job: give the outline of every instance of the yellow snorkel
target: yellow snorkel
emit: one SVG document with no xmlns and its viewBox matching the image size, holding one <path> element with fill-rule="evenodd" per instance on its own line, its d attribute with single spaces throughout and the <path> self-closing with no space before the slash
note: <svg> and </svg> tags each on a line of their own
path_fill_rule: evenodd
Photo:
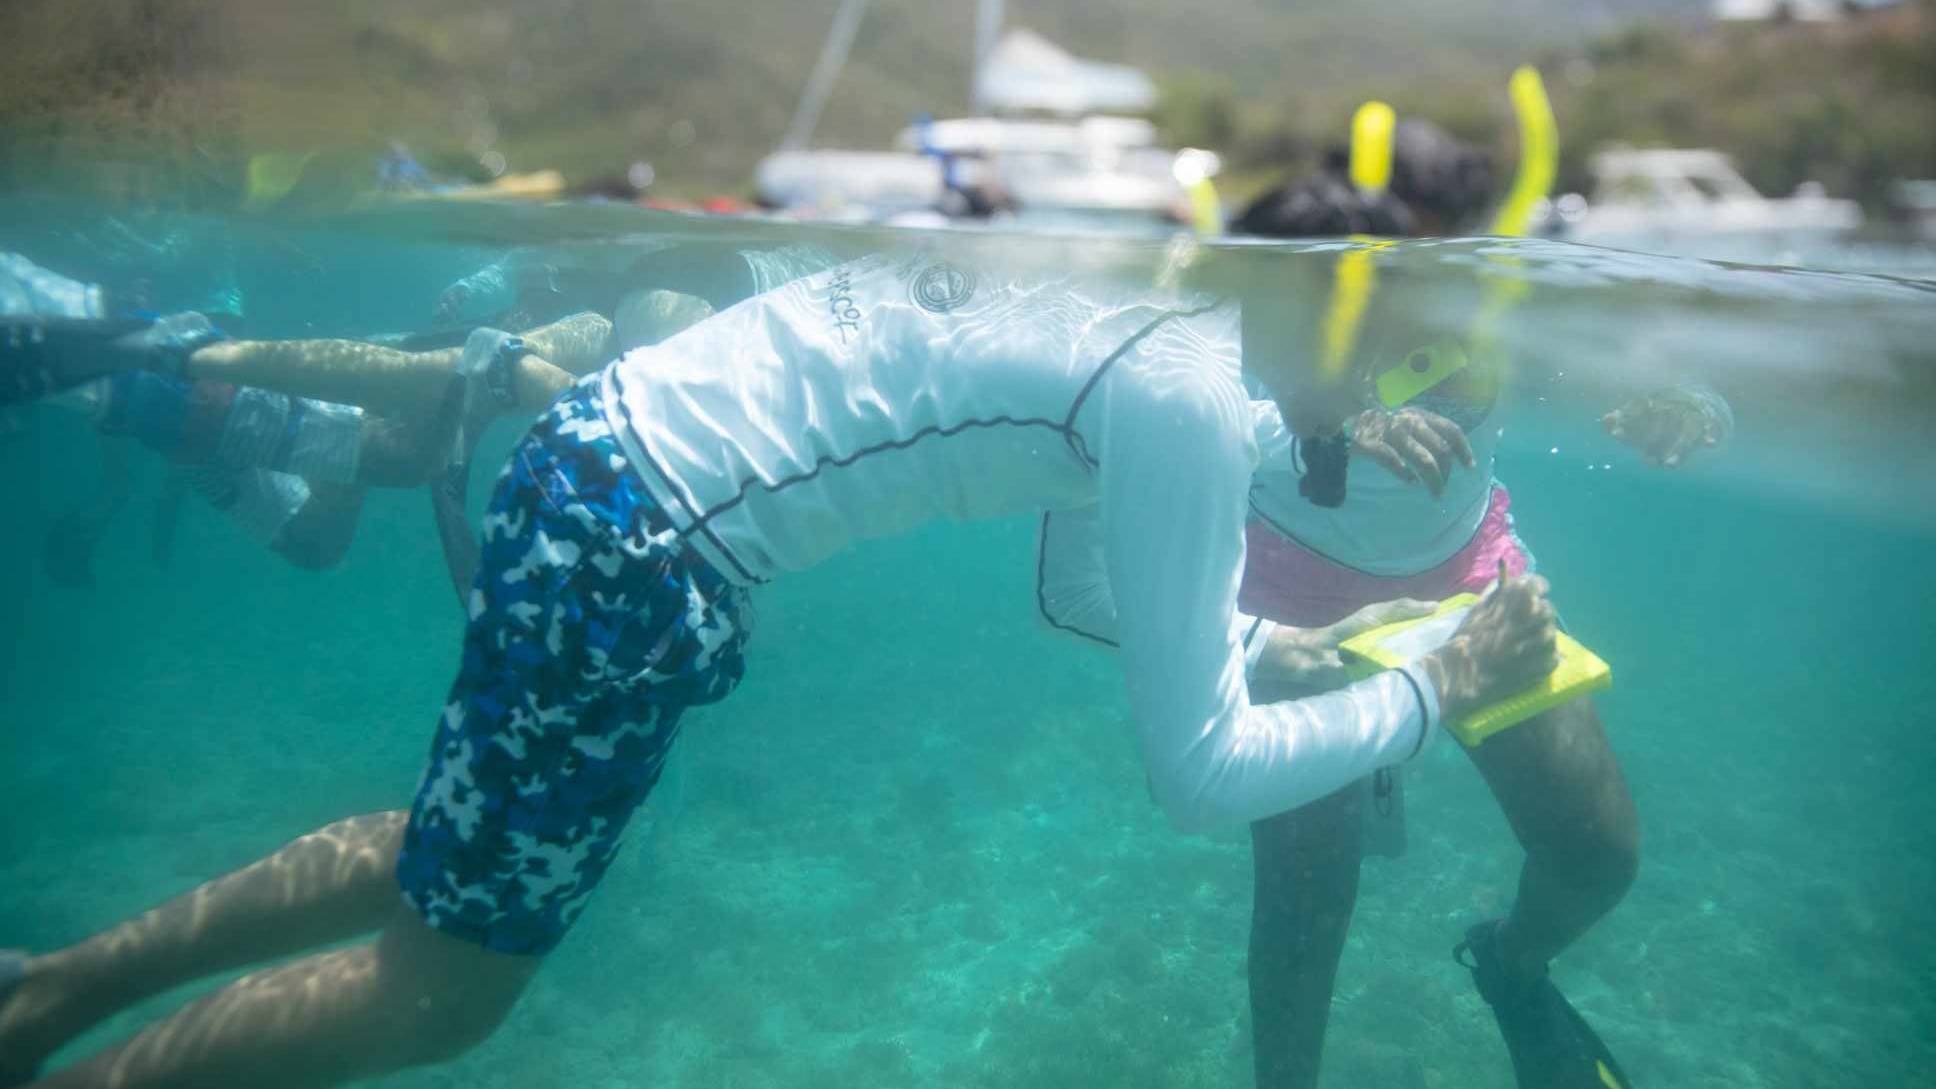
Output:
<svg viewBox="0 0 1936 1089">
<path fill-rule="evenodd" d="M 1490 228 L 1490 234 L 1507 237 L 1523 236 L 1529 227 L 1534 209 L 1549 195 L 1557 174 L 1558 152 L 1557 124 L 1539 72 L 1531 66 L 1520 66 L 1509 80 L 1509 94 L 1519 131 L 1520 155 L 1513 183 Z M 1529 290 L 1527 283 L 1518 277 L 1493 277 L 1463 345 L 1451 338 L 1411 350 L 1399 363 L 1378 374 L 1375 384 L 1380 403 L 1394 409 L 1431 390 L 1478 358 L 1497 351 L 1495 329 L 1498 320 Z M 1510 258 L 1493 258 L 1494 263 L 1508 265 L 1516 263 Z"/>
<path fill-rule="evenodd" d="M 1185 148 L 1177 153 L 1172 165 L 1173 175 L 1187 198 L 1192 227 L 1199 236 L 1212 237 L 1222 234 L 1224 229 L 1222 208 L 1212 177 L 1219 165 L 1219 159 L 1214 153 L 1194 148 Z"/>
<path fill-rule="evenodd" d="M 1376 100 L 1363 103 L 1353 115 L 1350 148 L 1349 176 L 1352 184 L 1362 191 L 1380 193 L 1389 187 L 1392 170 L 1395 111 L 1387 104 Z"/>
<path fill-rule="evenodd" d="M 1490 234 L 1517 238 L 1526 234 L 1534 209 L 1550 192 L 1556 178 L 1559 152 L 1556 121 L 1539 72 L 1531 66 L 1520 66 L 1509 80 L 1509 95 L 1517 122 L 1519 137 L 1519 161 L 1512 186 L 1491 227 Z"/>
<path fill-rule="evenodd" d="M 1354 247 L 1341 254 L 1335 267 L 1331 297 L 1323 323 L 1318 375 L 1321 382 L 1333 385 L 1346 380 L 1370 298 L 1376 286 L 1376 253 L 1393 245 L 1393 241 L 1353 235 Z M 1354 186 L 1368 194 L 1380 194 L 1389 186 L 1392 168 L 1395 113 L 1389 105 L 1375 101 L 1360 106 L 1353 118 L 1349 176 Z M 1316 505 L 1335 508 L 1344 502 L 1350 441 L 1342 429 L 1337 434 L 1310 439 L 1303 445 L 1306 472 L 1299 482 L 1299 493 Z"/>
<path fill-rule="evenodd" d="M 246 165 L 242 207 L 248 211 L 261 211 L 273 206 L 288 196 L 302 179 L 304 171 L 317 153 L 310 151 L 305 153 L 273 152 L 259 153 L 251 157 Z"/>
<path fill-rule="evenodd" d="M 1358 246 L 1342 254 L 1335 268 L 1332 294 L 1322 328 L 1321 377 L 1334 382 L 1343 377 L 1356 346 L 1368 303 L 1376 285 L 1375 253 L 1395 244 L 1388 240 L 1375 240 L 1369 236 L 1355 235 L 1350 238 Z M 1352 183 L 1363 192 L 1381 193 L 1389 186 L 1392 170 L 1395 111 L 1384 102 L 1372 101 L 1360 106 L 1353 117 L 1349 172 Z"/>
</svg>

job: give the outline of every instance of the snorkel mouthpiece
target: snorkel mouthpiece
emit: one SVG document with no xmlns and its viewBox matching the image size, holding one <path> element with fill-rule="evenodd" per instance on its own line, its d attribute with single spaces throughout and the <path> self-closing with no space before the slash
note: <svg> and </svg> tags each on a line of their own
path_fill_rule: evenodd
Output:
<svg viewBox="0 0 1936 1089">
<path fill-rule="evenodd" d="M 1342 430 L 1332 436 L 1304 441 L 1301 445 L 1306 471 L 1299 481 L 1299 494 L 1319 507 L 1334 508 L 1342 506 L 1346 497 L 1346 470 L 1348 465 L 1350 440 Z"/>
</svg>

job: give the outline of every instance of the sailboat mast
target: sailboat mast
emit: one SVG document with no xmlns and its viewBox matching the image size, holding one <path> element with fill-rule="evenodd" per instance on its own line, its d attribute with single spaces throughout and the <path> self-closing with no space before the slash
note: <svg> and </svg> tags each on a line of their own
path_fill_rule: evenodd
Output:
<svg viewBox="0 0 1936 1089">
<path fill-rule="evenodd" d="M 849 53 L 868 0 L 843 0 L 792 119 L 780 144 L 780 150 L 800 150 L 805 148 L 810 140 L 834 83 Z"/>
<path fill-rule="evenodd" d="M 971 76 L 971 105 L 974 112 L 979 113 L 985 112 L 986 106 L 983 95 L 981 72 L 998 39 L 1003 19 L 1004 0 L 980 0 L 977 12 L 975 47 Z"/>
</svg>

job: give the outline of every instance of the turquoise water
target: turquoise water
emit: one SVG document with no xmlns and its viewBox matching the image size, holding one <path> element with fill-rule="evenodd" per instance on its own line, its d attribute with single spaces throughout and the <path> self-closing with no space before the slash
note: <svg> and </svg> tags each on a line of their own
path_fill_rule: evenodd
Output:
<svg viewBox="0 0 1936 1089">
<path fill-rule="evenodd" d="M 1600 705 L 1643 817 L 1643 870 L 1627 902 L 1555 966 L 1555 975 L 1643 1087 L 1801 1087 L 1919 1085 L 1936 1062 L 1936 941 L 1925 926 L 1936 879 L 1931 605 L 1936 605 L 1928 356 L 1914 353 L 1930 309 L 1910 282 L 1801 277 L 1556 248 L 1523 251 L 1544 288 L 1523 305 L 1513 341 L 1547 361 L 1516 386 L 1498 470 L 1570 629 L 1614 664 L 1619 680 Z M 1033 520 L 939 527 L 868 546 L 762 592 L 746 684 L 689 721 L 678 765 L 580 923 L 495 1038 L 455 1063 L 381 1079 L 382 1086 L 1247 1086 L 1251 1078 L 1243 962 L 1251 893 L 1247 835 L 1176 833 L 1147 798 L 1112 661 L 1044 630 L 1035 619 Z M 0 945 L 56 948 L 255 858 L 335 817 L 406 804 L 454 663 L 459 626 L 420 493 L 373 493 L 350 556 L 325 574 L 295 571 L 192 504 L 169 568 L 155 569 L 144 533 L 161 466 L 143 460 L 128 535 L 103 547 L 93 591 L 53 586 L 39 570 L 42 530 L 95 476 L 99 445 L 69 414 L 37 409 L 0 448 L 0 486 L 14 501 L 1 539 L 0 791 Z M 1489 1012 L 1447 954 L 1464 927 L 1509 905 L 1519 854 L 1492 800 L 1455 746 L 1439 743 L 1407 775 L 1412 847 L 1402 860 L 1370 861 L 1334 1004 L 1324 1084 L 1435 1089 L 1512 1082 Z M 239 228 L 237 271 L 264 336 L 396 329 L 421 321 L 437 288 L 512 237 L 706 231 L 689 221 L 611 213 L 485 212 L 439 222 L 432 213 L 297 228 Z M 1641 356 L 1724 384 L 1740 419 L 1733 446 L 1681 473 L 1646 469 L 1594 425 Z M 1474 265 L 1467 250 L 1416 248 L 1401 266 L 1457 298 Z M 179 1004 L 176 994 L 119 1016 L 64 1054 L 80 1056 Z M 1681 317 L 1705 353 L 1685 356 L 1660 313 Z M 490 438 L 500 455 L 518 431 L 506 422 Z"/>
</svg>

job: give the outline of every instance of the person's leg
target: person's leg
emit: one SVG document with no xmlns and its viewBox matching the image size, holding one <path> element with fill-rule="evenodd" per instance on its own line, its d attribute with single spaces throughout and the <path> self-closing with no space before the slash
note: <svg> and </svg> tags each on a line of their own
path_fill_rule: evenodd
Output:
<svg viewBox="0 0 1936 1089">
<path fill-rule="evenodd" d="M 365 486 L 404 489 L 419 487 L 435 479 L 449 459 L 452 430 L 459 412 L 440 409 L 435 415 L 412 418 L 398 418 L 369 414 L 364 415 L 359 444 L 355 482 Z"/>
<path fill-rule="evenodd" d="M 540 958 L 505 956 L 435 932 L 407 908 L 391 900 L 386 928 L 375 941 L 316 955 L 250 975 L 198 1001 L 116 1047 L 30 1084 L 29 1089 L 195 1089 L 206 1086 L 318 1089 L 456 1055 L 489 1035 L 508 1013 L 538 967 Z"/>
<path fill-rule="evenodd" d="M 560 402 L 519 448 L 502 477 L 486 525 L 484 558 L 460 669 L 396 857 L 395 884 L 407 909 L 391 913 L 380 939 L 244 978 L 112 1050 L 47 1079 L 48 1087 L 254 1086 L 321 1087 L 451 1055 L 488 1035 L 513 1004 L 541 960 L 575 920 L 617 851 L 624 824 L 655 782 L 685 707 L 723 698 L 744 670 L 738 596 L 718 573 L 684 552 L 668 519 L 638 489 L 590 388 Z"/>
<path fill-rule="evenodd" d="M 341 561 L 353 540 L 359 520 L 365 489 L 359 486 L 311 482 L 309 498 L 289 519 L 271 541 L 271 549 L 295 566 L 312 571 L 328 570 Z"/>
<path fill-rule="evenodd" d="M 464 348 L 409 351 L 354 340 L 322 339 L 281 341 L 223 341 L 207 345 L 189 354 L 183 370 L 187 377 L 269 389 L 314 400 L 359 406 L 394 416 L 417 418 L 436 414 L 451 378 L 464 358 Z M 510 387 L 515 409 L 536 414 L 552 404 L 576 378 L 612 361 L 612 322 L 588 311 L 518 334 L 526 349 L 511 362 Z"/>
<path fill-rule="evenodd" d="M 614 322 L 599 314 L 590 311 L 564 317 L 548 324 L 519 334 L 531 354 L 568 375 L 581 377 L 612 362 L 622 350 L 614 335 Z M 563 391 L 561 385 L 551 399 Z"/>
<path fill-rule="evenodd" d="M 0 1085 L 25 1073 L 60 1046 L 103 1019 L 139 1001 L 195 979 L 376 929 L 399 904 L 393 872 L 406 816 L 400 811 L 348 818 L 292 842 L 264 860 L 206 884 L 143 915 L 72 946 L 30 960 L 27 976 L 0 1007 Z"/>
<path fill-rule="evenodd" d="M 189 377 L 262 388 L 327 402 L 357 405 L 387 414 L 405 416 L 434 412 L 463 353 L 458 348 L 411 352 L 350 340 L 302 340 L 294 341 L 224 341 L 205 346 L 189 356 L 183 372 Z M 517 407 L 535 412 L 550 404 L 574 377 L 535 354 L 525 354 L 514 365 L 513 386 Z"/>
<path fill-rule="evenodd" d="M 1251 825 L 1255 879 L 1248 968 L 1256 1083 L 1258 1089 L 1310 1089 L 1316 1085 L 1334 983 L 1358 889 L 1363 829 L 1361 784 L 1354 783 L 1326 798 Z"/>
<path fill-rule="evenodd" d="M 1538 975 L 1551 960 L 1614 908 L 1637 874 L 1639 846 L 1638 818 L 1623 776 L 1591 700 L 1578 699 L 1492 737 L 1468 753 L 1493 792 L 1526 853 L 1514 905 L 1498 936 L 1498 948 L 1510 972 L 1528 977 Z"/>
<path fill-rule="evenodd" d="M 279 342 L 235 341 L 213 344 L 189 357 L 186 370 L 190 376 L 214 378 L 242 385 L 257 385 L 319 400 L 352 404 L 410 418 L 433 415 L 464 355 L 462 347 L 412 352 L 350 340 L 312 340 Z M 511 390 L 516 411 L 538 413 L 552 404 L 575 380 L 614 359 L 612 323 L 601 315 L 585 311 L 518 334 L 526 349 L 511 362 Z"/>
</svg>

